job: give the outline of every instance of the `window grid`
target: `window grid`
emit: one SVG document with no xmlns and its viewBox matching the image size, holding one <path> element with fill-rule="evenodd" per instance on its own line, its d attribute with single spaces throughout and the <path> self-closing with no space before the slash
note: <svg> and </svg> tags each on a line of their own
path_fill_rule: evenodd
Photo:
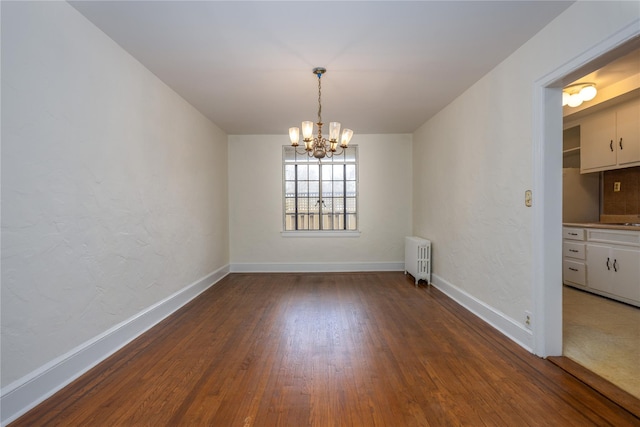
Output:
<svg viewBox="0 0 640 427">
<path fill-rule="evenodd" d="M 357 229 L 357 146 L 348 147 L 343 154 L 329 159 L 324 159 L 320 162 L 314 158 L 309 158 L 306 154 L 298 155 L 292 147 L 285 146 L 283 151 L 284 187 L 284 231 L 344 230 L 352 231 Z"/>
</svg>

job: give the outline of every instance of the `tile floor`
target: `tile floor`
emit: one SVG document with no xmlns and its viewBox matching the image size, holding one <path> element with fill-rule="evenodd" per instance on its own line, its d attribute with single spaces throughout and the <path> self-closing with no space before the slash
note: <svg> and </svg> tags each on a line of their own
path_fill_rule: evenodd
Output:
<svg viewBox="0 0 640 427">
<path fill-rule="evenodd" d="M 635 307 L 569 287 L 563 286 L 563 355 L 571 359 L 640 399 L 640 308 Z"/>
</svg>

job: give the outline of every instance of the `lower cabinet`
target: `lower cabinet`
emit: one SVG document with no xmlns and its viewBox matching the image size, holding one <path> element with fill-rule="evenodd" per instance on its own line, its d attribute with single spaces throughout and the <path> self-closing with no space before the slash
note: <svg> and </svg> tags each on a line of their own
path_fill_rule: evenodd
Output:
<svg viewBox="0 0 640 427">
<path fill-rule="evenodd" d="M 640 250 L 631 248 L 627 249 L 601 244 L 587 244 L 587 251 L 588 279 L 588 286 L 593 289 L 610 295 L 620 297 L 624 300 L 632 300 L 636 302 L 640 302 Z"/>
<path fill-rule="evenodd" d="M 640 307 L 640 231 L 626 230 L 613 230 L 593 228 L 584 229 L 564 227 L 563 234 L 563 283 L 618 300 Z"/>
</svg>

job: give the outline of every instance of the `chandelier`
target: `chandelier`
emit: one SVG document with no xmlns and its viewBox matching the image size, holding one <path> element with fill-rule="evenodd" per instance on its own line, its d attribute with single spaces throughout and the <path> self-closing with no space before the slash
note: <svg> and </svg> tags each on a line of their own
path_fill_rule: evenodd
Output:
<svg viewBox="0 0 640 427">
<path fill-rule="evenodd" d="M 329 140 L 322 136 L 322 124 L 321 85 L 321 78 L 327 69 L 320 67 L 315 67 L 312 72 L 318 77 L 318 120 L 317 122 L 318 132 L 316 137 L 313 136 L 313 121 L 302 121 L 302 131 L 305 151 L 298 152 L 297 147 L 299 146 L 300 130 L 297 126 L 289 128 L 289 134 L 292 146 L 295 147 L 298 154 L 302 154 L 307 153 L 309 157 L 313 157 L 320 159 L 326 157 L 330 158 L 335 154 L 341 154 L 347 146 L 353 135 L 352 129 L 344 129 L 340 137 L 340 130 L 341 124 L 338 122 L 330 122 L 329 127 Z M 338 139 L 339 135 L 341 151 L 337 152 Z"/>
<path fill-rule="evenodd" d="M 595 83 L 577 83 L 564 87 L 562 96 L 563 106 L 567 105 L 570 107 L 575 107 L 580 106 L 583 102 L 593 100 L 597 93 Z"/>
</svg>

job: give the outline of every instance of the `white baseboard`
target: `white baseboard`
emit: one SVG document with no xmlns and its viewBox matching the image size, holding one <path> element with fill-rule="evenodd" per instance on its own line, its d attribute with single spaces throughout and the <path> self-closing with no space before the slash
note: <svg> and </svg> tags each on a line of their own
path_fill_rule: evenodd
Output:
<svg viewBox="0 0 640 427">
<path fill-rule="evenodd" d="M 471 312 L 486 322 L 506 336 L 528 351 L 532 352 L 533 335 L 531 331 L 512 319 L 497 311 L 493 308 L 435 274 L 432 274 L 432 284 L 437 288 Z"/>
<path fill-rule="evenodd" d="M 382 271 L 404 271 L 404 262 L 358 262 L 354 263 L 231 263 L 230 272 L 237 273 L 268 273 L 307 272 L 359 272 Z"/>
<path fill-rule="evenodd" d="M 130 318 L 86 342 L 67 353 L 49 362 L 31 373 L 0 390 L 0 425 L 5 426 L 55 393 L 167 317 L 230 273 L 228 264 Z"/>
</svg>

